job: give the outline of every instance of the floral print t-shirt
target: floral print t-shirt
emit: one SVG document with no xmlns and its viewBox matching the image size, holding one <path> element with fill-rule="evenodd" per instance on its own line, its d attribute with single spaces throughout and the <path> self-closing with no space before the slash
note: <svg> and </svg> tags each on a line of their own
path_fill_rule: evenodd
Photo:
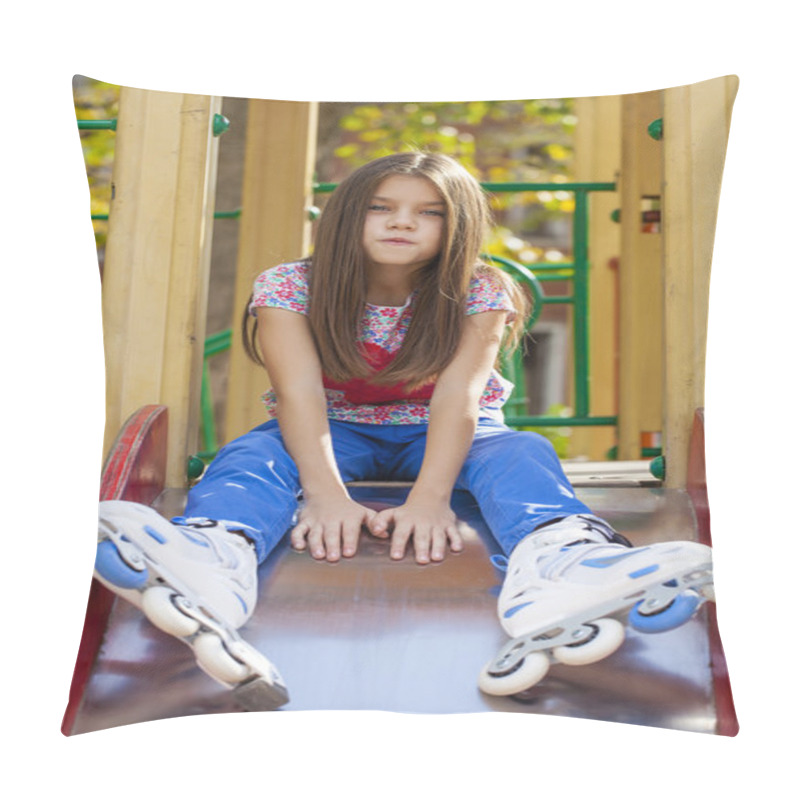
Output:
<svg viewBox="0 0 800 800">
<path fill-rule="evenodd" d="M 379 386 L 363 379 L 355 379 L 345 382 L 336 382 L 323 375 L 329 418 L 340 421 L 377 424 L 413 424 L 428 423 L 429 403 L 435 383 L 429 384 L 409 392 L 400 385 Z M 366 304 L 359 336 L 366 359 L 378 370 L 386 366 L 394 357 L 399 349 L 413 313 L 413 293 L 403 306 L 381 306 Z M 264 271 L 255 281 L 250 311 L 254 315 L 258 307 L 276 307 L 306 315 L 308 299 L 308 262 L 290 262 Z M 486 274 L 473 278 L 467 301 L 466 314 L 472 314 L 492 310 L 505 310 L 511 320 L 516 310 L 502 285 Z M 502 408 L 514 386 L 493 370 L 480 399 L 480 417 L 503 420 Z M 271 389 L 262 398 L 270 416 L 276 417 L 276 397 Z"/>
</svg>

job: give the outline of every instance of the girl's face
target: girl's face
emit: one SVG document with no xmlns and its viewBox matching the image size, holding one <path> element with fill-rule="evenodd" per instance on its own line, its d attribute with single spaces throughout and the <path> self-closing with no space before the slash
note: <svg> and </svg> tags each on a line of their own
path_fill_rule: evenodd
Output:
<svg viewBox="0 0 800 800">
<path fill-rule="evenodd" d="M 370 265 L 374 267 L 402 267 L 412 272 L 430 263 L 437 255 L 441 248 L 446 208 L 444 201 L 435 186 L 427 178 L 405 175 L 393 175 L 381 182 L 370 202 L 364 224 L 363 245 Z"/>
</svg>

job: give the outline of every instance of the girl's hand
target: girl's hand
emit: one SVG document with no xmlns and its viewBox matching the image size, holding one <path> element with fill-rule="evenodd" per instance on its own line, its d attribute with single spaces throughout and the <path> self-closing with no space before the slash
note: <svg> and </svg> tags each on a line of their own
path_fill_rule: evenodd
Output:
<svg viewBox="0 0 800 800">
<path fill-rule="evenodd" d="M 314 559 L 336 562 L 343 556 L 347 558 L 355 555 L 362 526 L 370 527 L 376 512 L 357 503 L 348 497 L 338 496 L 331 498 L 308 498 L 298 517 L 298 523 L 292 530 L 290 536 L 291 545 L 295 550 L 302 551 L 307 548 Z"/>
<path fill-rule="evenodd" d="M 372 534 L 379 538 L 389 538 L 391 530 L 390 557 L 396 561 L 403 558 L 409 539 L 413 539 L 416 562 L 420 564 L 443 561 L 448 543 L 452 552 L 460 552 L 463 548 L 463 541 L 458 531 L 456 517 L 448 503 L 433 501 L 420 501 L 409 498 L 406 503 L 398 507 L 385 509 L 375 515 L 369 527 Z"/>
</svg>

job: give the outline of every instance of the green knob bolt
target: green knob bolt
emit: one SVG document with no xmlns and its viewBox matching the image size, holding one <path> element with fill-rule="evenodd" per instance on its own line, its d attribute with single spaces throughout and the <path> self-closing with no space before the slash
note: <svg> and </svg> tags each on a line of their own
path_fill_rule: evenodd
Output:
<svg viewBox="0 0 800 800">
<path fill-rule="evenodd" d="M 188 458 L 187 465 L 187 475 L 190 480 L 195 480 L 201 476 L 205 468 L 205 465 L 202 459 L 197 456 L 193 455 Z"/>
<path fill-rule="evenodd" d="M 307 210 L 308 218 L 312 222 L 318 219 L 321 215 L 321 211 L 318 207 L 314 206 L 310 206 Z"/>
<path fill-rule="evenodd" d="M 647 129 L 648 133 L 653 140 L 659 141 L 663 139 L 663 119 L 659 118 L 650 123 Z"/>
<path fill-rule="evenodd" d="M 621 209 L 616 209 L 612 211 L 610 217 L 613 222 L 619 223 L 621 219 Z"/>
<path fill-rule="evenodd" d="M 651 473 L 657 480 L 663 480 L 665 476 L 665 460 L 663 456 L 659 456 L 651 460 L 649 467 Z"/>
<path fill-rule="evenodd" d="M 220 136 L 228 130 L 230 126 L 230 122 L 223 114 L 214 114 L 212 129 L 215 137 Z"/>
</svg>

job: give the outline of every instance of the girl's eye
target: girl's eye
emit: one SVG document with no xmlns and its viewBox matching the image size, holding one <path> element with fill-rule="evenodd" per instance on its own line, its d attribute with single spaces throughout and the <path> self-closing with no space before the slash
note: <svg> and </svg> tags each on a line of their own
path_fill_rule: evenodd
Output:
<svg viewBox="0 0 800 800">
<path fill-rule="evenodd" d="M 432 209 L 428 209 L 430 210 L 423 211 L 423 214 L 431 215 L 441 217 L 445 217 L 444 212 L 438 210 Z"/>
<path fill-rule="evenodd" d="M 388 210 L 388 207 L 384 205 L 376 204 L 372 204 L 368 206 L 368 210 L 371 211 L 384 211 Z"/>
</svg>

